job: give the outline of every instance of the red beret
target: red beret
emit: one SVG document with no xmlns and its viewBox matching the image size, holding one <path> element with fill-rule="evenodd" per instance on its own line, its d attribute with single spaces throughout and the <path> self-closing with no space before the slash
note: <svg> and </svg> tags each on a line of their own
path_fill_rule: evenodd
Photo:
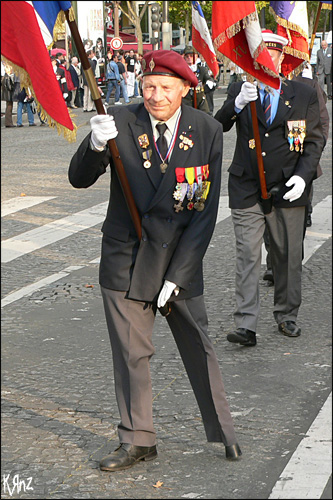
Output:
<svg viewBox="0 0 333 500">
<path fill-rule="evenodd" d="M 151 51 L 145 54 L 141 62 L 143 72 L 143 76 L 152 75 L 160 75 L 171 76 L 187 80 L 191 83 L 191 86 L 196 87 L 198 84 L 198 80 L 196 76 L 185 61 L 181 55 L 174 51 L 170 50 L 158 50 L 154 51 Z"/>
</svg>

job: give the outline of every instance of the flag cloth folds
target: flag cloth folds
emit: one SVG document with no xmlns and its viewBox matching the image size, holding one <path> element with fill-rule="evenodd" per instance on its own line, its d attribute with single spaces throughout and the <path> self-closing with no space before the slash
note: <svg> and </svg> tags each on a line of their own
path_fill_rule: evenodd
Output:
<svg viewBox="0 0 333 500">
<path fill-rule="evenodd" d="M 261 82 L 274 88 L 278 89 L 280 85 L 280 79 L 266 45 L 263 40 L 258 17 L 254 1 L 213 1 L 212 14 L 212 25 L 213 43 L 216 50 L 225 55 L 238 66 Z"/>
<path fill-rule="evenodd" d="M 1 1 L 1 51 L 2 59 L 13 68 L 14 73 L 19 76 L 21 87 L 29 88 L 36 101 L 37 110 L 41 112 L 41 118 L 48 121 L 49 126 L 57 128 L 58 134 L 63 133 L 65 138 L 72 143 L 76 140 L 76 126 L 71 119 L 58 82 L 56 78 L 47 48 L 42 33 L 46 31 L 45 24 L 42 30 L 32 2 L 18 1 Z M 71 6 L 71 2 L 49 2 L 35 2 L 44 4 L 44 22 L 53 31 L 51 24 L 52 14 L 55 23 L 57 18 L 53 15 L 56 10 L 60 11 L 60 3 L 67 11 Z"/>
<path fill-rule="evenodd" d="M 214 79 L 218 75 L 219 69 L 215 52 L 209 30 L 202 10 L 200 5 L 198 1 L 192 1 L 192 44 L 195 49 L 203 56 L 208 66 L 213 73 Z"/>
<path fill-rule="evenodd" d="M 288 43 L 284 48 L 284 59 L 281 66 L 281 72 L 286 76 L 293 71 L 296 73 L 300 72 L 304 61 L 309 61 L 309 48 L 308 37 L 309 39 L 308 26 L 307 2 L 301 1 L 296 1 L 292 2 L 286 1 L 270 1 L 270 10 L 274 17 L 277 23 L 277 34 L 289 40 Z"/>
</svg>

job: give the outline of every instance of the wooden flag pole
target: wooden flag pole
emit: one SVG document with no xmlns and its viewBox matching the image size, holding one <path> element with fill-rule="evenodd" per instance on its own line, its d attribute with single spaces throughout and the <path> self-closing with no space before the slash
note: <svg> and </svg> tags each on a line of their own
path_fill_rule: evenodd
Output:
<svg viewBox="0 0 333 500">
<path fill-rule="evenodd" d="M 65 12 L 66 19 L 68 24 L 76 46 L 91 94 L 96 106 L 97 113 L 101 115 L 106 114 L 94 75 L 82 42 L 75 19 L 70 20 L 70 9 Z M 142 234 L 141 221 L 129 184 L 120 156 L 115 139 L 109 139 L 108 144 L 116 169 L 123 192 L 138 238 L 141 240 Z"/>
<path fill-rule="evenodd" d="M 272 200 L 271 193 L 267 193 L 267 188 L 264 169 L 262 154 L 261 144 L 259 130 L 257 114 L 255 101 L 251 101 L 250 105 L 255 143 L 260 185 L 261 187 L 261 200 L 263 208 L 264 214 L 270 213 L 272 208 Z"/>
<path fill-rule="evenodd" d="M 313 31 L 311 38 L 309 49 L 309 60 L 311 57 L 311 55 L 314 44 L 315 37 L 319 21 L 321 11 L 322 7 L 322 2 L 319 2 L 318 8 L 317 12 L 314 26 Z"/>
</svg>

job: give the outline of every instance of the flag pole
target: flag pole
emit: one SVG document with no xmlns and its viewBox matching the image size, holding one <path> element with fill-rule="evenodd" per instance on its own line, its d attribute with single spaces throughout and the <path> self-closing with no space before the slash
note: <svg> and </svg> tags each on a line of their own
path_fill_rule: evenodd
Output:
<svg viewBox="0 0 333 500">
<path fill-rule="evenodd" d="M 267 193 L 267 188 L 264 169 L 262 154 L 261 144 L 259 130 L 257 114 L 255 101 L 251 101 L 250 106 L 252 118 L 252 123 L 254 135 L 258 168 L 260 184 L 261 188 L 261 200 L 264 214 L 270 213 L 272 208 L 272 200 L 271 193 Z"/>
<path fill-rule="evenodd" d="M 311 38 L 309 49 L 309 59 L 310 59 L 312 51 L 314 44 L 315 37 L 319 21 L 321 11 L 322 7 L 322 2 L 320 1 L 319 3 L 317 12 L 314 26 Z"/>
<path fill-rule="evenodd" d="M 96 106 L 97 113 L 101 115 L 106 114 L 94 75 L 82 42 L 75 19 L 70 14 L 70 9 L 65 12 L 66 19 L 76 46 L 91 94 Z M 108 140 L 108 144 L 116 169 L 123 192 L 137 235 L 140 241 L 142 236 L 141 221 L 129 184 L 120 156 L 115 139 Z"/>
</svg>

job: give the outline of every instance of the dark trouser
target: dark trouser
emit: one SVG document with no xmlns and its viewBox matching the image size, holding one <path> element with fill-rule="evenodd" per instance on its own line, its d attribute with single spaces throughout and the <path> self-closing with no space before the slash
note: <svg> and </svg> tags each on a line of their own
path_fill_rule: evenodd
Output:
<svg viewBox="0 0 333 500">
<path fill-rule="evenodd" d="M 5 126 L 12 126 L 13 124 L 12 117 L 13 105 L 13 101 L 6 101 L 5 118 Z"/>
<path fill-rule="evenodd" d="M 119 441 L 140 446 L 152 446 L 156 444 L 156 436 L 153 425 L 152 406 L 152 388 L 149 361 L 154 352 L 152 335 L 157 306 L 142 302 L 125 299 L 125 292 L 114 291 L 101 287 L 107 324 L 112 348 L 116 395 L 121 421 L 118 427 Z M 167 319 L 181 356 L 201 412 L 208 441 L 223 442 L 226 446 L 237 443 L 232 420 L 217 359 L 211 342 L 207 334 L 208 325 L 203 296 L 190 299 L 173 302 Z"/>
<path fill-rule="evenodd" d="M 296 321 L 298 312 L 301 302 L 301 282 L 304 220 L 305 214 L 305 207 L 280 208 L 273 208 L 272 212 L 265 216 L 258 203 L 252 207 L 244 209 L 231 209 L 236 241 L 236 309 L 234 315 L 235 323 L 237 328 L 246 328 L 256 333 L 260 307 L 259 284 L 261 268 L 261 250 L 266 223 L 269 229 L 270 255 L 274 280 L 274 318 L 278 324 L 286 320 Z"/>
</svg>

